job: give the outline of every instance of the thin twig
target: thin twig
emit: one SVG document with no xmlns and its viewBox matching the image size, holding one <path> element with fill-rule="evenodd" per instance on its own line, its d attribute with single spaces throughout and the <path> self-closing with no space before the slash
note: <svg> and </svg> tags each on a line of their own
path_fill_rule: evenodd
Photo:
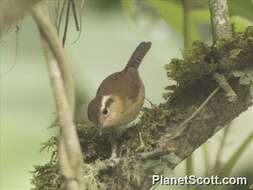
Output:
<svg viewBox="0 0 253 190">
<path fill-rule="evenodd" d="M 158 108 L 158 106 L 151 102 L 152 101 L 147 98 L 144 99 L 150 104 L 152 108 Z"/>
<path fill-rule="evenodd" d="M 59 15 L 59 11 L 58 11 L 60 8 L 60 1 L 59 0 L 55 0 L 54 3 L 54 13 L 55 11 L 54 15 L 55 13 L 55 17 L 54 24 L 57 29 L 57 23 Z"/>
<path fill-rule="evenodd" d="M 83 29 L 82 24 L 82 12 L 84 8 L 84 0 L 81 0 L 80 4 L 77 8 L 79 7 L 79 12 L 78 10 L 79 14 L 79 32 L 77 37 L 76 38 L 72 43 L 73 44 L 74 44 L 80 39 L 82 32 L 82 27 Z"/>
<path fill-rule="evenodd" d="M 69 25 L 70 11 L 70 6 L 71 2 L 72 1 L 68 0 L 67 9 L 65 21 L 64 31 L 63 36 L 63 40 L 62 41 L 64 47 L 65 45 L 66 40 L 67 36 L 67 33 Z"/>
<path fill-rule="evenodd" d="M 197 109 L 196 111 L 195 111 L 185 120 L 177 127 L 175 128 L 177 129 L 175 133 L 173 134 L 169 134 L 166 136 L 170 138 L 168 139 L 173 139 L 177 138 L 181 133 L 182 135 L 182 131 L 183 133 L 186 128 L 187 130 L 187 125 L 185 124 L 187 124 L 194 118 L 198 115 L 207 104 L 210 100 L 220 89 L 220 87 L 216 87 L 205 100 Z"/>
<path fill-rule="evenodd" d="M 59 9 L 61 10 L 57 10 L 61 12 L 58 14 L 57 21 L 56 30 L 57 28 L 57 34 L 60 35 L 60 32 L 62 20 L 65 7 L 66 7 L 67 0 L 63 0 L 63 1 L 61 9 L 59 5 Z M 62 0 L 58 0 L 60 3 Z"/>
<path fill-rule="evenodd" d="M 216 171 L 220 169 L 221 159 L 222 155 L 225 145 L 226 140 L 227 138 L 231 123 L 230 122 L 229 126 L 226 126 L 223 132 L 222 138 L 220 143 L 216 158 L 215 164 L 214 167 L 214 171 Z"/>
<path fill-rule="evenodd" d="M 74 0 L 70 0 L 71 5 L 74 19 L 77 32 L 78 31 L 80 31 L 79 21 L 78 20 L 76 6 Z"/>
</svg>

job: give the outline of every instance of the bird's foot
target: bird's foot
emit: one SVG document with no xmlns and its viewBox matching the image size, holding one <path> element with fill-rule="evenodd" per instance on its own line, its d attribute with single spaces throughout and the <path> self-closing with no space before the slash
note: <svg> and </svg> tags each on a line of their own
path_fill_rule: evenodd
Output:
<svg viewBox="0 0 253 190">
<path fill-rule="evenodd" d="M 145 146 L 145 144 L 144 144 L 141 132 L 139 132 L 139 139 L 140 143 L 139 147 L 136 148 L 137 153 L 138 152 L 144 150 Z"/>
</svg>

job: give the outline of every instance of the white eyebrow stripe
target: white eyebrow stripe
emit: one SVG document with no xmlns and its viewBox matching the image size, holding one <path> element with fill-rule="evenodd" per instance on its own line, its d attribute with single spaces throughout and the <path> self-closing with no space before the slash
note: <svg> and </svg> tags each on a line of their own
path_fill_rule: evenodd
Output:
<svg viewBox="0 0 253 190">
<path fill-rule="evenodd" d="M 100 112 L 101 111 L 102 112 L 105 107 L 107 100 L 111 98 L 111 95 L 106 95 L 102 97 L 101 106 Z"/>
</svg>

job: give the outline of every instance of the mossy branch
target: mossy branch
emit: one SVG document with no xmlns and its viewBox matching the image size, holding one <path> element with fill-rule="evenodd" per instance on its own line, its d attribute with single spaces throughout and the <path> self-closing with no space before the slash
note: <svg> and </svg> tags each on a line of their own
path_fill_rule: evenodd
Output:
<svg viewBox="0 0 253 190">
<path fill-rule="evenodd" d="M 159 105 L 151 108 L 144 108 L 140 120 L 125 131 L 120 138 L 114 139 L 119 147 L 118 152 L 119 158 L 116 160 L 109 160 L 112 153 L 111 138 L 116 138 L 108 133 L 100 135 L 99 130 L 84 123 L 79 124 L 78 133 L 80 140 L 85 163 L 83 166 L 85 173 L 83 177 L 86 189 L 103 190 L 109 189 L 114 190 L 118 189 L 131 190 L 135 189 L 146 190 L 151 186 L 150 174 L 163 174 L 168 168 L 173 169 L 186 158 L 195 150 L 221 129 L 252 105 L 252 98 L 250 92 L 249 85 L 241 85 L 238 78 L 231 76 L 231 72 L 235 70 L 253 70 L 253 28 L 249 28 L 243 33 L 235 34 L 234 38 L 229 38 L 231 30 L 225 32 L 229 35 L 219 35 L 219 29 L 215 26 L 216 40 L 215 46 L 208 46 L 201 42 L 195 42 L 192 47 L 192 50 L 185 53 L 184 59 L 174 59 L 166 67 L 168 77 L 176 81 L 177 85 L 166 88 L 171 91 L 168 99 Z M 229 102 L 223 91 L 219 90 L 220 88 L 214 78 L 214 73 L 218 73 L 224 76 L 237 96 L 237 101 L 233 103 Z M 41 190 L 46 187 L 52 185 L 50 177 L 45 179 L 41 174 L 46 170 L 52 171 L 51 174 L 58 171 L 52 170 L 52 165 L 46 165 L 35 172 L 33 183 L 35 186 L 34 190 Z M 210 0 L 212 14 L 217 15 L 219 11 L 224 12 L 224 8 L 214 7 L 220 0 L 214 1 Z M 60 190 L 62 187 L 57 186 L 62 178 L 58 178 L 53 189 Z M 44 186 L 41 186 L 41 178 L 44 178 Z M 51 163 L 58 163 L 58 159 Z"/>
</svg>

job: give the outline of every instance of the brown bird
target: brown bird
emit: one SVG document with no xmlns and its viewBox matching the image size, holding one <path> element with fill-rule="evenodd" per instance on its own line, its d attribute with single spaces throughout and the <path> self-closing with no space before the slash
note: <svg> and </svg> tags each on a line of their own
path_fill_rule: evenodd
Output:
<svg viewBox="0 0 253 190">
<path fill-rule="evenodd" d="M 140 110 L 143 105 L 145 97 L 145 90 L 144 85 L 139 75 L 138 68 L 142 60 L 150 48 L 151 46 L 151 42 L 141 42 L 132 55 L 126 66 L 122 71 L 114 73 L 105 78 L 100 85 L 97 91 L 95 98 L 89 103 L 88 108 L 88 117 L 90 121 L 97 125 L 101 127 L 115 127 L 125 125 L 129 123 L 135 119 L 138 115 Z"/>
</svg>

